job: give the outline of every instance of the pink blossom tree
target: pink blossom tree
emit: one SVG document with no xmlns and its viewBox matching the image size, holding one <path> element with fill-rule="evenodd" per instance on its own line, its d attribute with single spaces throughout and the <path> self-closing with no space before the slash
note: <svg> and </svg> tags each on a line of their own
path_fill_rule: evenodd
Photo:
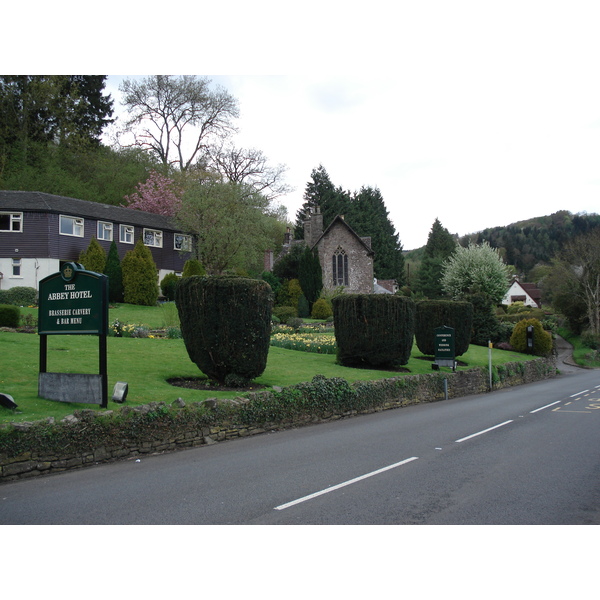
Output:
<svg viewBox="0 0 600 600">
<path fill-rule="evenodd" d="M 181 198 L 183 191 L 173 180 L 160 174 L 156 170 L 151 170 L 146 181 L 138 184 L 134 193 L 124 197 L 126 207 L 171 217 L 175 215 L 181 207 Z"/>
</svg>

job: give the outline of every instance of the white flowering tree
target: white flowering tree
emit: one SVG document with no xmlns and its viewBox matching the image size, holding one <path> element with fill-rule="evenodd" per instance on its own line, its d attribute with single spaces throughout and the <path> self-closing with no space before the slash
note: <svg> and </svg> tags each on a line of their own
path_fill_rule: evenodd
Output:
<svg viewBox="0 0 600 600">
<path fill-rule="evenodd" d="M 445 262 L 443 266 L 441 281 L 442 288 L 446 294 L 456 300 L 461 300 L 473 295 L 485 296 L 494 305 L 500 304 L 509 286 L 510 274 L 510 269 L 503 261 L 497 249 L 492 248 L 489 243 L 485 242 L 481 244 L 474 244 L 470 243 L 468 247 L 457 246 L 456 250 Z"/>
</svg>

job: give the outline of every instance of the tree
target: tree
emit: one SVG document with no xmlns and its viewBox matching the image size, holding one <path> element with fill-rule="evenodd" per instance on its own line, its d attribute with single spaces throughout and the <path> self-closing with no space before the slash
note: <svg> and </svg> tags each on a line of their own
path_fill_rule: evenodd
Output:
<svg viewBox="0 0 600 600">
<path fill-rule="evenodd" d="M 345 219 L 359 236 L 371 237 L 371 247 L 375 253 L 374 262 L 374 276 L 379 279 L 395 279 L 400 287 L 405 282 L 405 262 L 399 237 L 390 219 L 380 189 L 367 186 L 362 186 L 358 193 L 354 194 L 348 207 Z"/>
<path fill-rule="evenodd" d="M 119 88 L 124 94 L 123 103 L 131 117 L 126 124 L 126 131 L 134 135 L 134 144 L 154 154 L 165 168 L 176 166 L 182 171 L 186 171 L 205 156 L 210 145 L 216 139 L 222 139 L 234 132 L 233 120 L 239 116 L 238 101 L 220 86 L 211 91 L 209 79 L 185 76 L 154 75 L 139 81 L 125 79 Z"/>
<path fill-rule="evenodd" d="M 324 223 L 328 224 L 339 214 L 345 214 L 349 205 L 350 197 L 348 193 L 341 190 L 341 188 L 336 188 L 331 181 L 327 172 L 323 166 L 319 164 L 319 167 L 311 172 L 311 180 L 307 183 L 303 197 L 305 202 L 296 214 L 296 221 L 294 229 L 294 239 L 304 239 L 304 222 L 308 217 L 314 208 L 320 207 Z"/>
<path fill-rule="evenodd" d="M 426 296 L 431 299 L 439 299 L 443 294 L 441 282 L 443 264 L 455 251 L 457 244 L 455 237 L 451 235 L 447 229 L 443 227 L 439 220 L 436 218 L 429 233 L 419 271 L 418 280 L 416 288 Z"/>
<path fill-rule="evenodd" d="M 578 296 L 585 306 L 588 325 L 591 333 L 595 335 L 600 334 L 600 228 L 596 228 L 590 232 L 579 236 L 568 242 L 561 256 L 564 271 L 566 271 L 568 279 L 573 284 L 570 291 L 573 296 Z"/>
<path fill-rule="evenodd" d="M 242 184 L 224 183 L 214 178 L 196 183 L 190 186 L 182 197 L 182 207 L 176 216 L 176 221 L 183 230 L 193 236 L 195 257 L 200 261 L 210 275 L 222 274 L 227 270 L 251 261 L 262 260 L 265 250 L 273 244 L 269 234 L 270 223 L 275 217 L 269 214 L 268 201 L 258 193 L 248 193 L 248 189 Z"/>
<path fill-rule="evenodd" d="M 482 295 L 495 305 L 500 304 L 509 286 L 510 270 L 503 262 L 497 250 L 485 242 L 479 245 L 470 243 L 468 247 L 457 246 L 455 252 L 443 263 L 441 284 L 445 293 L 455 300 L 468 300 L 471 295 Z"/>
<path fill-rule="evenodd" d="M 109 302 L 123 302 L 123 277 L 121 264 L 117 248 L 116 243 L 112 240 L 109 250 L 104 270 L 104 274 L 108 276 L 109 282 Z"/>
<path fill-rule="evenodd" d="M 298 267 L 298 277 L 301 288 L 304 295 L 309 304 L 309 314 L 312 309 L 313 304 L 319 297 L 323 286 L 322 275 L 322 271 L 318 254 L 307 247 L 305 247 L 304 251 L 301 255 Z"/>
<path fill-rule="evenodd" d="M 105 250 L 98 241 L 95 236 L 93 236 L 87 249 L 80 253 L 79 262 L 84 266 L 86 270 L 102 274 L 105 270 L 107 258 Z"/>
<path fill-rule="evenodd" d="M 263 195 L 267 200 L 271 201 L 292 191 L 291 187 L 284 183 L 283 178 L 287 168 L 283 163 L 271 168 L 267 163 L 267 159 L 261 151 L 253 148 L 247 149 L 237 148 L 231 143 L 227 145 L 216 146 L 210 149 L 210 165 L 229 182 L 249 185 L 251 189 Z"/>
<path fill-rule="evenodd" d="M 130 208 L 167 216 L 172 217 L 181 209 L 181 198 L 183 191 L 181 187 L 177 185 L 173 179 L 163 176 L 155 170 L 151 170 L 146 181 L 138 184 L 134 193 L 124 197 L 126 207 Z"/>
<path fill-rule="evenodd" d="M 156 304 L 158 297 L 158 281 L 156 264 L 154 262 L 150 249 L 143 244 L 142 238 L 139 238 L 133 250 L 128 251 L 125 255 L 122 262 L 122 266 L 124 293 L 124 301 L 127 303 L 148 306 L 152 306 Z"/>
</svg>

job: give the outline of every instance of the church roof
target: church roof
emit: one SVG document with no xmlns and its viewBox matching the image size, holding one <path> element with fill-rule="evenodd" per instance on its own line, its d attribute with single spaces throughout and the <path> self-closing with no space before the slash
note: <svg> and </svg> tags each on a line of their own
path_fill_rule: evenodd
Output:
<svg viewBox="0 0 600 600">
<path fill-rule="evenodd" d="M 317 246 L 321 240 L 327 235 L 336 224 L 340 224 L 343 226 L 362 244 L 369 255 L 374 255 L 374 252 L 369 244 L 366 243 L 365 238 L 360 237 L 347 223 L 342 215 L 337 215 L 331 222 L 328 227 L 324 230 L 322 234 L 318 239 L 313 246 L 313 248 Z"/>
</svg>

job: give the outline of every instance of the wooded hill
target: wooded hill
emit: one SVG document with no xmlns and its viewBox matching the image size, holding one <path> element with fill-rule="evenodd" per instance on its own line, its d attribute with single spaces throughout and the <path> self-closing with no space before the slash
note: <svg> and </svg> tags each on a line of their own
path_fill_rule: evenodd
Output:
<svg viewBox="0 0 600 600">
<path fill-rule="evenodd" d="M 588 232 L 600 225 L 600 215 L 594 213 L 590 214 L 574 214 L 566 210 L 562 210 L 550 215 L 537 217 L 513 223 L 509 225 L 487 228 L 481 231 L 462 236 L 458 242 L 463 246 L 467 246 L 471 242 L 478 244 L 486 241 L 493 247 L 499 249 L 505 261 L 509 265 L 514 266 L 516 271 L 526 279 L 533 268 L 540 263 L 549 263 L 559 252 L 569 240 L 577 236 Z M 406 253 L 405 258 L 416 266 L 424 251 L 424 247 Z"/>
</svg>

